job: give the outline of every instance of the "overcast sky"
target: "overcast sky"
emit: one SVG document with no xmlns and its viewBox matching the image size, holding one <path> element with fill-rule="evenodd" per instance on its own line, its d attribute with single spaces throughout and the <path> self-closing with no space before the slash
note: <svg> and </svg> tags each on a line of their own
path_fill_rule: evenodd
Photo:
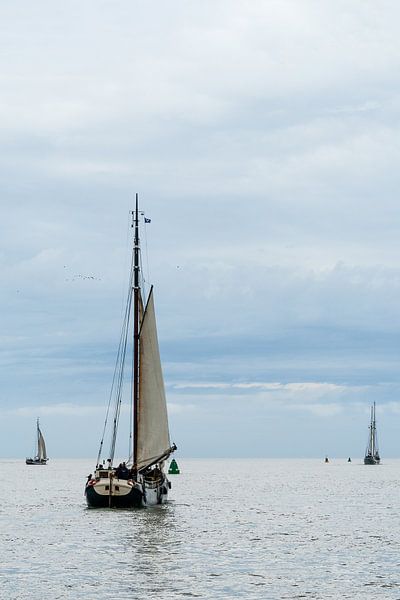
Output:
<svg viewBox="0 0 400 600">
<path fill-rule="evenodd" d="M 183 457 L 363 456 L 367 438 L 369 405 L 376 400 L 382 457 L 400 456 L 399 432 L 400 424 L 400 213 L 399 192 L 400 40 L 398 33 L 400 6 L 395 0 L 277 1 L 139 1 L 16 0 L 0 3 L 0 51 L 1 321 L 0 456 L 21 457 L 32 453 L 36 416 L 40 417 L 51 457 L 96 457 L 118 343 L 131 245 L 129 214 L 136 191 L 151 223 L 142 238 L 148 281 L 154 284 L 161 350 L 169 405 L 171 436 Z"/>
</svg>

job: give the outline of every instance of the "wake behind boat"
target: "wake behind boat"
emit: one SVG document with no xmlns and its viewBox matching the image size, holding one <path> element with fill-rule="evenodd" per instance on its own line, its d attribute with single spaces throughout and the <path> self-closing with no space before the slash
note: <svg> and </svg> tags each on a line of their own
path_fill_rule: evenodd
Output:
<svg viewBox="0 0 400 600">
<path fill-rule="evenodd" d="M 89 474 L 85 489 L 85 493 L 88 506 L 124 508 L 150 506 L 163 503 L 167 500 L 168 490 L 171 486 L 164 471 L 165 461 L 176 448 L 175 444 L 171 445 L 170 441 L 166 401 L 157 334 L 154 304 L 153 288 L 152 286 L 146 300 L 144 296 L 144 286 L 140 279 L 140 250 L 138 196 L 136 194 L 136 207 L 133 213 L 134 241 L 132 261 L 125 314 L 108 408 L 94 474 Z M 130 363 L 129 371 L 131 375 L 130 392 L 131 421 L 132 425 L 129 437 L 132 443 L 131 453 L 125 462 L 114 466 L 118 428 L 120 421 L 126 363 Z M 106 464 L 100 460 L 103 450 L 105 435 L 108 428 L 111 428 L 110 449 Z M 109 418 L 112 402 L 114 406 L 113 417 Z M 127 359 L 131 351 L 131 360 Z"/>
<path fill-rule="evenodd" d="M 364 460 L 364 464 L 369 465 L 373 465 L 380 464 L 380 457 L 378 445 L 376 426 L 375 407 L 375 401 L 371 409 L 371 417 L 369 429 L 369 433 L 368 442 L 365 454 Z"/>
<path fill-rule="evenodd" d="M 26 458 L 26 465 L 46 465 L 48 460 L 45 442 L 43 435 L 40 429 L 39 423 L 39 419 L 37 419 L 36 454 L 33 458 Z"/>
</svg>

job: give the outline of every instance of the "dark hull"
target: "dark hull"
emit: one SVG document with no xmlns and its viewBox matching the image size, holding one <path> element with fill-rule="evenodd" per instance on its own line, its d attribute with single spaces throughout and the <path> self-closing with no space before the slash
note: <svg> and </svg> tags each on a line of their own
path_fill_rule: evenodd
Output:
<svg viewBox="0 0 400 600">
<path fill-rule="evenodd" d="M 142 493 L 136 488 L 132 488 L 128 494 L 119 496 L 120 495 L 102 495 L 97 493 L 94 485 L 88 485 L 85 489 L 85 494 L 88 506 L 92 508 L 140 508 L 142 505 Z"/>
<path fill-rule="evenodd" d="M 375 465 L 380 464 L 380 460 L 381 459 L 370 456 L 366 456 L 364 459 L 364 464 L 367 465 Z"/>
<path fill-rule="evenodd" d="M 47 460 L 42 460 L 44 461 L 38 460 L 36 460 L 28 458 L 26 460 L 26 464 L 29 465 L 45 465 L 47 464 Z"/>
</svg>

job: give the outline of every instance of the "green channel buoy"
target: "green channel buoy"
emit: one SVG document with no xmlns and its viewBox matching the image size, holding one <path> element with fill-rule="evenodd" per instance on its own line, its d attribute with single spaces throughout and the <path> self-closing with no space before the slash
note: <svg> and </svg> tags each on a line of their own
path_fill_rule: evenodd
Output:
<svg viewBox="0 0 400 600">
<path fill-rule="evenodd" d="M 172 460 L 169 467 L 168 474 L 180 474 L 180 471 L 177 463 L 175 459 L 172 459 Z"/>
</svg>

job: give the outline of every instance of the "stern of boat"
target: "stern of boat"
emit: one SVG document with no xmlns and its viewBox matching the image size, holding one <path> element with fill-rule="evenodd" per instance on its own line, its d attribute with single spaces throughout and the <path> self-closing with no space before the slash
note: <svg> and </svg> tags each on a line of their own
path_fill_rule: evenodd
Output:
<svg viewBox="0 0 400 600">
<path fill-rule="evenodd" d="M 131 480 L 119 479 L 112 470 L 107 471 L 96 472 L 94 477 L 88 479 L 85 488 L 85 494 L 88 506 L 94 508 L 123 508 L 140 507 L 143 503 L 143 495 L 141 485 Z"/>
<path fill-rule="evenodd" d="M 142 483 L 144 490 L 144 504 L 147 506 L 153 506 L 163 504 L 168 500 L 168 492 L 171 487 L 171 484 L 164 473 L 160 470 L 158 473 L 153 471 L 143 476 L 142 477 Z"/>
</svg>

